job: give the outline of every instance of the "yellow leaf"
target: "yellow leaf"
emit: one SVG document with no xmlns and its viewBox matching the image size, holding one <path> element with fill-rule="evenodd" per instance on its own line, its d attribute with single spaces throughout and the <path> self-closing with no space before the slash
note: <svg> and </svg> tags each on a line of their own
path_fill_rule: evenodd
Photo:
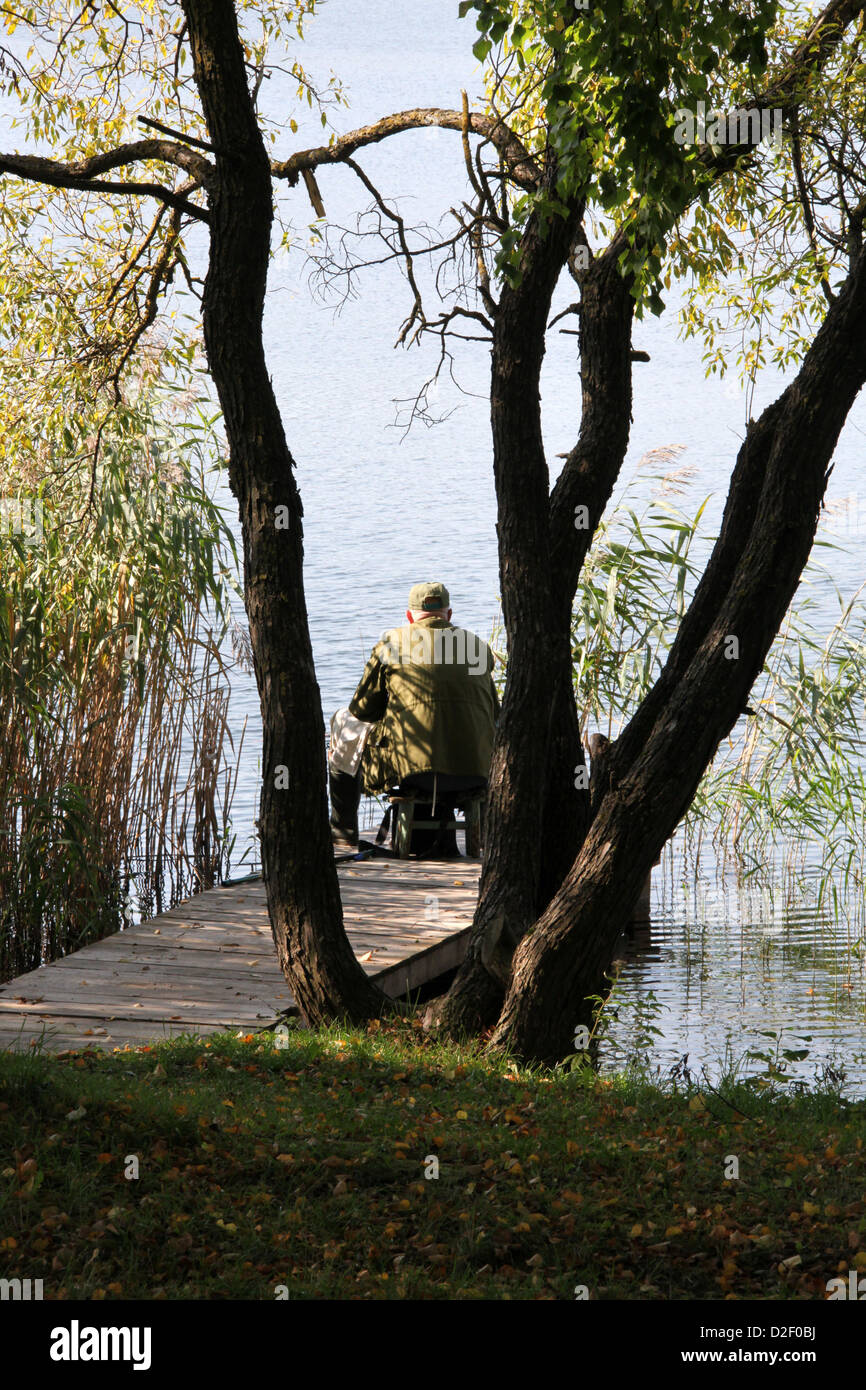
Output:
<svg viewBox="0 0 866 1390">
<path fill-rule="evenodd" d="M 817 1216 L 820 1212 L 820 1205 L 808 1201 L 804 1201 L 802 1205 L 803 1212 L 808 1216 L 812 1217 Z"/>
</svg>

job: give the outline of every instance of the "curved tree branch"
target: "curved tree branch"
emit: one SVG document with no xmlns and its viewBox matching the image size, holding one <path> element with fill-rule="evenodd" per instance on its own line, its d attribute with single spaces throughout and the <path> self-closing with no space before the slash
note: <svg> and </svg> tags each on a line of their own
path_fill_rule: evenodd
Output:
<svg viewBox="0 0 866 1390">
<path fill-rule="evenodd" d="M 298 152 L 285 161 L 272 162 L 271 171 L 273 176 L 295 184 L 302 170 L 344 162 L 360 148 L 380 141 L 394 134 L 412 129 L 435 127 L 464 132 L 464 112 L 455 109 L 417 108 L 394 114 L 337 138 L 332 144 Z M 538 185 L 542 174 L 538 163 L 504 121 L 484 113 L 473 112 L 468 115 L 469 130 L 491 142 L 499 152 L 513 181 L 526 190 L 534 190 Z"/>
<path fill-rule="evenodd" d="M 209 220 L 207 211 L 190 202 L 180 193 L 157 182 L 106 180 L 99 175 L 144 160 L 159 160 L 173 165 L 190 174 L 195 182 L 187 190 L 200 185 L 207 188 L 213 180 L 215 169 L 202 155 L 186 146 L 163 140 L 154 139 L 132 142 L 78 161 L 63 162 L 41 156 L 12 153 L 0 153 L 0 174 L 7 174 L 53 187 L 127 195 L 151 196 L 162 200 L 166 205 L 205 222 Z"/>
</svg>

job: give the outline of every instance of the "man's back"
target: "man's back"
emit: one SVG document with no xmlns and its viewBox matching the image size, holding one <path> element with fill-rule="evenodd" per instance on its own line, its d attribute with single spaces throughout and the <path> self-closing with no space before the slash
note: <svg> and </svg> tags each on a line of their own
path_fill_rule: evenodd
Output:
<svg viewBox="0 0 866 1390">
<path fill-rule="evenodd" d="M 354 717 L 374 724 L 365 752 L 364 782 L 370 792 L 397 784 L 409 775 L 426 772 L 487 777 L 499 704 L 492 676 L 493 656 L 488 646 L 472 632 L 454 626 L 443 617 L 431 616 L 387 632 L 374 650 L 348 709 Z"/>
</svg>

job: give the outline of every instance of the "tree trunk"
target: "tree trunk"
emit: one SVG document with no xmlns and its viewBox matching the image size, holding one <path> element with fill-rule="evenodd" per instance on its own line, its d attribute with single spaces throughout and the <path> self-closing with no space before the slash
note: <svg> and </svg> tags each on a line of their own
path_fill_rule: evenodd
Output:
<svg viewBox="0 0 866 1390">
<path fill-rule="evenodd" d="M 527 234 L 523 280 L 518 288 L 504 290 L 495 326 L 491 392 L 501 580 L 509 648 L 506 690 L 493 765 L 480 897 L 467 956 L 447 999 L 431 1007 L 427 1018 L 456 1036 L 492 1025 L 510 975 L 514 951 L 527 928 L 546 907 L 572 867 L 590 826 L 590 805 L 574 695 L 571 632 L 572 607 L 580 569 L 619 472 L 627 448 L 631 409 L 631 327 L 634 303 L 613 254 L 598 258 L 581 279 L 581 433 L 551 494 L 541 439 L 539 384 L 545 324 L 553 289 L 572 249 L 579 219 L 577 208 L 568 222 L 557 222 L 546 237 Z M 578 525 L 577 506 L 587 507 L 587 525 Z M 527 351 L 533 331 L 539 334 L 539 350 Z M 519 641 L 528 624 L 531 640 Z"/>
<path fill-rule="evenodd" d="M 534 214 L 523 237 L 520 284 L 504 287 L 495 319 L 492 355 L 491 406 L 503 614 L 508 642 L 508 675 L 491 767 L 480 894 L 467 955 L 447 997 L 430 1008 L 427 1020 L 455 1036 L 478 1031 L 494 1023 L 509 976 L 514 949 L 539 912 L 543 895 L 542 854 L 549 745 L 552 737 L 571 765 L 582 758 L 575 717 L 569 719 L 571 652 L 554 640 L 549 569 L 549 477 L 542 439 L 539 383 L 551 296 L 569 253 L 582 209 L 575 204 L 567 218 L 555 217 L 544 228 Z M 550 783 L 558 808 L 566 807 L 565 846 L 555 857 L 559 873 L 580 827 L 580 807 L 588 795 L 575 789 L 573 770 L 568 790 L 561 779 Z M 545 177 L 551 185 L 556 174 L 549 162 Z"/>
<path fill-rule="evenodd" d="M 263 782 L 259 828 L 270 919 L 280 963 L 301 1014 L 312 1025 L 340 1016 L 357 1022 L 379 1013 L 388 1001 L 367 979 L 350 946 L 343 927 L 341 900 L 328 823 L 324 726 L 313 662 L 303 585 L 302 508 L 289 451 L 264 357 L 262 319 L 269 256 L 273 198 L 269 163 L 248 88 L 232 0 L 182 0 L 192 47 L 195 75 L 216 157 L 217 177 L 209 191 L 211 241 L 203 305 L 204 342 L 223 413 L 230 450 L 229 476 L 239 508 L 243 537 L 245 595 L 263 723 Z"/>
<path fill-rule="evenodd" d="M 574 599 L 581 568 L 622 466 L 628 444 L 632 406 L 631 331 L 634 308 L 629 279 L 623 278 L 614 255 L 604 254 L 577 276 L 581 287 L 580 320 L 581 425 L 577 443 L 568 456 L 550 498 L 550 545 L 549 564 L 553 610 L 553 727 L 548 749 L 539 912 L 546 907 L 572 866 L 589 829 L 592 812 L 587 794 L 575 794 L 575 776 L 584 763 L 575 702 L 572 648 L 572 618 Z"/>
<path fill-rule="evenodd" d="M 832 306 L 794 382 L 749 431 L 737 461 L 720 537 L 655 691 L 611 750 L 607 773 L 610 780 L 580 855 L 559 893 L 519 946 L 503 1011 L 489 1044 L 537 1062 L 555 1063 L 571 1049 L 576 1025 L 590 1023 L 589 996 L 604 993 L 613 950 L 648 870 L 687 808 L 721 740 L 732 730 L 788 609 L 811 550 L 832 456 L 842 425 L 866 377 L 866 255 L 861 255 L 844 289 Z"/>
</svg>

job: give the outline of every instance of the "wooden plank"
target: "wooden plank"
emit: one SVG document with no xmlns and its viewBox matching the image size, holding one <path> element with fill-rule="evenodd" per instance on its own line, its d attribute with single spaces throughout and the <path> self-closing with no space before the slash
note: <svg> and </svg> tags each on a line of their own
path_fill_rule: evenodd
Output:
<svg viewBox="0 0 866 1390">
<path fill-rule="evenodd" d="M 288 997 L 289 991 L 285 981 L 280 978 L 266 983 L 261 989 L 251 990 L 246 983 L 214 986 L 199 980 L 184 982 L 176 980 L 135 980 L 113 979 L 103 983 L 79 985 L 74 989 L 74 999 L 79 1002 L 90 1002 L 108 1007 L 116 1002 L 129 1006 L 129 1001 L 139 1001 L 147 1006 L 160 999 L 175 1000 L 181 1005 L 192 1003 L 232 1004 L 235 999 L 281 1000 Z M 20 1008 L 26 1009 L 61 1002 L 72 997 L 70 991 L 50 981 L 41 991 L 28 994 L 0 998 L 0 1013 L 11 1013 Z"/>
<path fill-rule="evenodd" d="M 200 963 L 193 965 L 183 961 L 161 961 L 148 958 L 142 963 L 135 960 L 115 961 L 103 959 L 88 962 L 84 968 L 49 968 L 17 979 L 0 988 L 0 999 L 40 993 L 47 978 L 59 982 L 68 990 L 74 989 L 76 980 L 85 980 L 91 984 L 101 981 L 108 982 L 114 978 L 139 979 L 146 983 L 149 977 L 175 981 L 192 980 L 211 981 L 215 986 L 244 980 L 251 987 L 261 987 L 283 980 L 277 961 L 252 964 L 253 958 L 244 955 L 238 959 L 208 956 Z"/>
</svg>

